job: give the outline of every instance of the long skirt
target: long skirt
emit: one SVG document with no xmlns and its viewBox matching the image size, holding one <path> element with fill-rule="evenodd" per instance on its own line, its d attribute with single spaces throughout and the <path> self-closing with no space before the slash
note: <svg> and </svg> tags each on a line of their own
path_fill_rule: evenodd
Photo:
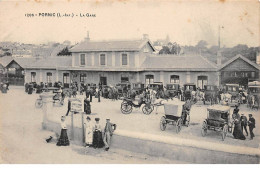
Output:
<svg viewBox="0 0 260 170">
<path fill-rule="evenodd" d="M 69 146 L 70 144 L 67 134 L 67 129 L 61 129 L 61 134 L 57 144 L 55 145 L 60 146 Z"/>
<path fill-rule="evenodd" d="M 97 148 L 101 148 L 105 145 L 104 144 L 102 137 L 102 133 L 99 131 L 95 131 L 93 135 L 93 147 Z"/>
<path fill-rule="evenodd" d="M 233 130 L 233 135 L 235 139 L 245 140 L 246 139 L 244 135 L 243 134 L 242 130 L 241 125 L 240 123 L 235 123 L 234 132 Z"/>
</svg>

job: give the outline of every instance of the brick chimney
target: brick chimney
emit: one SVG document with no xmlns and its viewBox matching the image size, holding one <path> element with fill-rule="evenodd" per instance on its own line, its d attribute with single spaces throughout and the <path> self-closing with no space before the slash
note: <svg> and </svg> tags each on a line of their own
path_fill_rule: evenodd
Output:
<svg viewBox="0 0 260 170">
<path fill-rule="evenodd" d="M 220 66 L 222 63 L 222 55 L 220 51 L 218 51 L 217 54 L 217 66 Z"/>
<path fill-rule="evenodd" d="M 87 37 L 85 39 L 86 42 L 89 42 L 90 41 L 89 32 L 88 30 L 87 32 Z"/>
</svg>

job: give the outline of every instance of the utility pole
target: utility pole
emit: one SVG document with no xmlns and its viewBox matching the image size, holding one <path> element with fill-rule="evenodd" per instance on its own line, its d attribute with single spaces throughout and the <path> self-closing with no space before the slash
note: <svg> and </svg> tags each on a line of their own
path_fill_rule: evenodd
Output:
<svg viewBox="0 0 260 170">
<path fill-rule="evenodd" d="M 220 24 L 218 27 L 218 45 L 220 51 Z"/>
</svg>

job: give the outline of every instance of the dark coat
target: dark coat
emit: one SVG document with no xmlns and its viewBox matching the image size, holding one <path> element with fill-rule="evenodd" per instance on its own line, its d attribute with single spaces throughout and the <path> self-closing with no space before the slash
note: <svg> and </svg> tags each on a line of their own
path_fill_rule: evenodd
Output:
<svg viewBox="0 0 260 170">
<path fill-rule="evenodd" d="M 246 116 L 242 116 L 240 117 L 241 125 L 243 125 L 247 126 L 247 117 Z"/>
<path fill-rule="evenodd" d="M 252 128 L 255 128 L 255 120 L 252 116 L 251 118 L 249 118 L 248 126 Z"/>
</svg>

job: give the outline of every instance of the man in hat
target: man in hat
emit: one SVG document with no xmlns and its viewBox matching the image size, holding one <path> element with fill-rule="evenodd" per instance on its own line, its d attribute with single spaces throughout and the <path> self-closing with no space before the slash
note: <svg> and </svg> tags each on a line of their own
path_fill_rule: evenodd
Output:
<svg viewBox="0 0 260 170">
<path fill-rule="evenodd" d="M 247 124 L 247 117 L 243 114 L 241 114 L 240 120 L 241 122 L 241 126 L 242 132 L 243 134 L 243 129 L 245 129 L 245 131 L 248 137 Z"/>
<path fill-rule="evenodd" d="M 104 131 L 104 136 L 103 141 L 105 145 L 105 150 L 108 151 L 111 143 L 111 138 L 113 134 L 113 130 L 114 131 L 112 127 L 113 125 L 114 124 L 110 123 L 110 119 L 106 119 L 106 125 Z"/>
<path fill-rule="evenodd" d="M 254 132 L 253 134 L 253 130 L 255 127 L 255 120 L 252 115 L 253 114 L 249 114 L 249 119 L 248 123 L 250 134 L 250 139 L 252 140 L 254 136 L 255 138 Z"/>
</svg>

